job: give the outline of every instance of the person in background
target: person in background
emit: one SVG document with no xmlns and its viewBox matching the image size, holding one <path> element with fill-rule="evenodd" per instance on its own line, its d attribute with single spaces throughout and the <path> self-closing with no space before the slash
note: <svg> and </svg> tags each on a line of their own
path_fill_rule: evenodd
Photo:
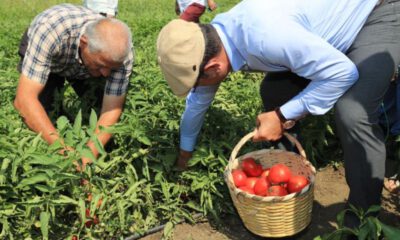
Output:
<svg viewBox="0 0 400 240">
<path fill-rule="evenodd" d="M 106 127 L 117 123 L 122 112 L 133 64 L 133 52 L 131 32 L 126 24 L 114 18 L 106 18 L 84 7 L 70 4 L 61 4 L 50 8 L 36 16 L 23 36 L 20 44 L 19 53 L 21 58 L 18 68 L 20 75 L 15 97 L 14 105 L 29 128 L 38 133 L 42 133 L 42 137 L 49 145 L 59 140 L 63 143 L 49 117 L 50 113 L 54 111 L 56 96 L 64 86 L 65 80 L 70 84 L 80 98 L 89 96 L 94 98 L 93 105 L 101 107 L 101 111 L 97 125 L 96 133 L 100 142 L 104 145 L 110 140 L 111 134 L 100 130 L 100 126 Z M 93 142 L 89 140 L 87 144 L 97 158 L 98 152 Z M 82 157 L 83 167 L 91 160 Z M 72 148 L 65 146 L 66 151 Z"/>
<path fill-rule="evenodd" d="M 106 17 L 116 17 L 116 16 L 118 12 L 118 0 L 84 0 L 83 3 L 84 6 Z"/>
<path fill-rule="evenodd" d="M 400 59 L 400 0 L 306 0 L 300 1 L 278 0 L 243 0 L 226 13 L 217 15 L 210 24 L 198 24 L 177 19 L 170 22 L 160 31 L 157 42 L 158 61 L 164 76 L 175 95 L 186 98 L 186 108 L 183 114 L 180 131 L 180 157 L 184 163 L 191 157 L 205 114 L 215 95 L 219 85 L 231 71 L 256 71 L 269 72 L 259 88 L 266 112 L 257 115 L 254 141 L 275 141 L 281 138 L 284 131 L 292 128 L 298 120 L 309 114 L 318 115 L 324 114 L 334 107 L 338 134 L 343 148 L 346 179 L 350 189 L 348 203 L 365 211 L 373 205 L 380 205 L 385 167 L 386 152 L 383 132 L 379 122 L 379 108 Z M 359 218 L 350 212 L 345 219 L 345 225 L 352 228 L 360 225 Z"/>
<path fill-rule="evenodd" d="M 392 81 L 388 90 L 384 98 L 381 109 L 382 115 L 381 113 L 380 122 L 383 128 L 386 133 L 386 149 L 387 155 L 385 165 L 385 171 L 384 186 L 386 190 L 393 193 L 398 191 L 400 186 L 400 118 L 400 85 L 398 82 L 398 78 Z"/>
<path fill-rule="evenodd" d="M 215 10 L 217 8 L 217 4 L 212 0 L 176 0 L 175 5 L 175 11 L 177 15 L 179 15 L 180 19 L 186 20 L 187 21 L 199 23 L 200 18 L 207 8 L 211 11 Z"/>
</svg>

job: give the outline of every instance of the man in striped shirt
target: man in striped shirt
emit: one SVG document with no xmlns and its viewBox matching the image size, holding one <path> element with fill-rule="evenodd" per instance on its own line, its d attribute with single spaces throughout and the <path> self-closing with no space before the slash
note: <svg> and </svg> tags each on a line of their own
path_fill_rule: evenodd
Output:
<svg viewBox="0 0 400 240">
<path fill-rule="evenodd" d="M 20 76 L 14 105 L 24 119 L 25 123 L 34 131 L 42 134 L 43 138 L 50 144 L 58 140 L 59 136 L 48 114 L 54 110 L 55 93 L 63 88 L 66 79 L 71 85 L 79 97 L 85 96 L 94 97 L 97 104 L 102 109 L 97 125 L 106 127 L 115 124 L 121 115 L 133 63 L 133 49 L 130 29 L 126 24 L 116 19 L 106 18 L 101 15 L 81 6 L 76 6 L 69 4 L 63 4 L 52 7 L 38 15 L 33 21 L 21 41 L 19 52 L 21 59 L 19 66 Z M 102 132 L 97 128 L 97 136 L 103 145 L 109 141 L 111 134 Z M 95 147 L 93 142 L 87 142 L 95 157 L 99 154 Z M 87 159 L 82 159 L 83 164 L 90 161 Z"/>
</svg>

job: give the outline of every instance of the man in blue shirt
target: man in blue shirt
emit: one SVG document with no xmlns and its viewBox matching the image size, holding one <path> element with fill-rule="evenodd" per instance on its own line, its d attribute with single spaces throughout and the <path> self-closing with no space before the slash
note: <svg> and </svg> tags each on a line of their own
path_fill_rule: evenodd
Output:
<svg viewBox="0 0 400 240">
<path fill-rule="evenodd" d="M 274 106 L 265 104 L 266 112 L 260 114 L 257 118 L 254 140 L 277 140 L 281 138 L 283 131 L 292 127 L 297 120 L 309 114 L 318 115 L 324 114 L 335 105 L 336 109 L 335 114 L 340 139 L 343 146 L 347 181 L 350 188 L 349 203 L 365 209 L 374 204 L 379 204 L 384 172 L 385 148 L 382 130 L 378 123 L 378 109 L 400 58 L 400 25 L 398 21 L 400 14 L 397 10 L 400 6 L 399 0 L 301 0 L 244 0 L 227 12 L 216 16 L 211 24 L 201 25 L 174 20 L 167 24 L 161 31 L 157 42 L 158 60 L 164 75 L 173 92 L 180 97 L 188 95 L 181 125 L 180 162 L 182 166 L 191 155 L 207 109 L 215 95 L 219 85 L 230 71 L 258 71 L 269 72 L 261 87 L 263 102 L 267 103 L 269 99 L 279 99 Z M 189 92 L 195 86 L 196 91 Z"/>
</svg>

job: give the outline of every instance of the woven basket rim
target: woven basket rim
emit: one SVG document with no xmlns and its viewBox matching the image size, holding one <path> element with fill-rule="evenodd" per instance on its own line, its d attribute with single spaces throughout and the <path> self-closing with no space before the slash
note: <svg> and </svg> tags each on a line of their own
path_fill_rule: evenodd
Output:
<svg viewBox="0 0 400 240">
<path fill-rule="evenodd" d="M 283 134 L 291 141 L 297 141 L 295 144 L 299 148 L 299 152 L 304 154 L 298 154 L 294 152 L 287 151 L 279 149 L 263 149 L 249 152 L 233 159 L 231 155 L 231 157 L 228 164 L 225 169 L 224 173 L 224 177 L 229 189 L 235 193 L 235 195 L 241 195 L 246 198 L 250 198 L 258 201 L 267 202 L 278 202 L 287 201 L 293 198 L 304 195 L 309 191 L 313 189 L 315 183 L 315 179 L 316 171 L 313 165 L 307 159 L 301 145 L 295 138 L 287 133 Z M 234 168 L 230 168 L 233 161 L 239 161 L 244 158 L 254 155 L 256 153 L 261 153 L 263 152 L 274 152 L 286 154 L 294 155 L 300 159 L 306 167 L 310 169 L 312 174 L 310 177 L 308 185 L 302 189 L 302 191 L 295 193 L 291 193 L 284 196 L 259 196 L 254 194 L 250 194 L 236 187 L 231 179 L 232 179 L 231 175 Z M 235 149 L 240 150 L 241 146 L 239 145 L 244 143 L 254 135 L 254 132 L 252 132 L 243 137 L 241 141 L 236 145 Z"/>
</svg>

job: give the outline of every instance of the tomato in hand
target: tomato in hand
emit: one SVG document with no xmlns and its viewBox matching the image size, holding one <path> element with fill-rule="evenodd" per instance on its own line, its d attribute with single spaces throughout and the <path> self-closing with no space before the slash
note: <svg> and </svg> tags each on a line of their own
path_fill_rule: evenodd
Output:
<svg viewBox="0 0 400 240">
<path fill-rule="evenodd" d="M 288 194 L 287 190 L 283 187 L 279 185 L 273 185 L 268 188 L 268 192 L 267 195 L 270 196 L 284 196 Z"/>
<path fill-rule="evenodd" d="M 274 164 L 270 169 L 268 176 L 268 181 L 272 184 L 281 184 L 285 183 L 289 181 L 291 175 L 291 171 L 290 170 L 286 165 L 282 164 Z"/>
<path fill-rule="evenodd" d="M 234 169 L 232 172 L 233 181 L 236 187 L 240 187 L 245 185 L 247 177 L 243 170 L 238 169 Z"/>
<path fill-rule="evenodd" d="M 290 193 L 299 192 L 308 184 L 308 179 L 305 177 L 300 175 L 296 175 L 291 177 L 287 185 L 288 192 Z"/>
<path fill-rule="evenodd" d="M 261 165 L 256 163 L 254 159 L 254 158 L 249 157 L 247 158 L 246 158 L 242 161 L 241 166 L 244 172 L 250 177 L 257 177 L 261 175 L 262 171 L 262 167 Z"/>
<path fill-rule="evenodd" d="M 266 178 L 259 178 L 255 184 L 254 187 L 254 192 L 256 195 L 263 196 L 267 196 L 268 189 L 269 187 L 269 183 L 268 183 Z"/>
</svg>

